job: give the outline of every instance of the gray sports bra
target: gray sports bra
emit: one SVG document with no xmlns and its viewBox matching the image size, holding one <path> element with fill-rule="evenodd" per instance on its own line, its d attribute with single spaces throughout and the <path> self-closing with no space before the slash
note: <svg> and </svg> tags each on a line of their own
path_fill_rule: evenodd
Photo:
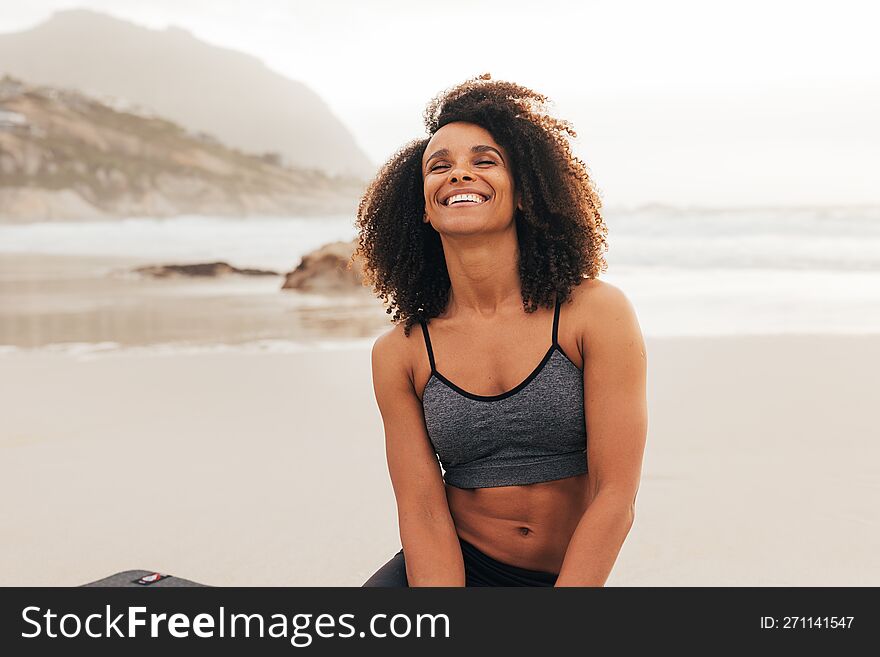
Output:
<svg viewBox="0 0 880 657">
<path fill-rule="evenodd" d="M 583 380 L 583 373 L 566 355 L 557 341 L 560 305 L 557 297 L 554 314 L 551 345 L 542 360 L 527 378 L 511 390 L 497 395 L 477 395 L 462 389 L 437 371 L 427 325 L 424 320 L 420 320 L 431 367 L 431 376 L 424 390 L 422 402 L 428 435 L 443 470 L 445 483 L 460 488 L 479 488 L 530 484 L 569 477 L 587 472 Z"/>
</svg>

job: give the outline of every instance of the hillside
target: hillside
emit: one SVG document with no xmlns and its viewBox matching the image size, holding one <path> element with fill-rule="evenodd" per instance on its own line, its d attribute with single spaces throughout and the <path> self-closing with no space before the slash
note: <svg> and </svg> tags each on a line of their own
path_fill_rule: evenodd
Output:
<svg viewBox="0 0 880 657">
<path fill-rule="evenodd" d="M 206 43 L 185 30 L 174 26 L 163 30 L 151 29 L 95 11 L 75 9 L 56 12 L 47 20 L 30 29 L 0 35 L 0 72 L 37 84 L 80 90 L 99 100 L 105 94 L 141 105 L 191 131 L 205 131 L 230 146 L 249 152 L 277 151 L 285 164 L 366 178 L 376 170 L 347 128 L 317 93 L 302 83 L 274 71 L 252 55 Z"/>
<path fill-rule="evenodd" d="M 77 91 L 30 85 L 7 76 L 0 80 L 0 221 L 68 220 L 138 216 L 162 217 L 183 214 L 204 214 L 225 216 L 282 215 L 308 216 L 353 213 L 365 183 L 358 178 L 329 176 L 319 171 L 280 166 L 277 154 L 250 154 L 228 147 L 204 133 L 192 133 L 167 119 L 112 107 Z"/>
</svg>

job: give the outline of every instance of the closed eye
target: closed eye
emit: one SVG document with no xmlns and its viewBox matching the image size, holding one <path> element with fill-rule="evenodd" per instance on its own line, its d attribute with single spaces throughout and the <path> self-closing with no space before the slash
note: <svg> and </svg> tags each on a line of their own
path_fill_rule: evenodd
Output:
<svg viewBox="0 0 880 657">
<path fill-rule="evenodd" d="M 430 171 L 433 171 L 438 168 L 447 166 L 449 165 L 443 164 L 437 164 L 430 168 Z M 485 161 L 481 161 L 477 162 L 478 166 L 480 164 L 495 164 L 495 162 L 494 161 L 484 160 Z"/>
</svg>

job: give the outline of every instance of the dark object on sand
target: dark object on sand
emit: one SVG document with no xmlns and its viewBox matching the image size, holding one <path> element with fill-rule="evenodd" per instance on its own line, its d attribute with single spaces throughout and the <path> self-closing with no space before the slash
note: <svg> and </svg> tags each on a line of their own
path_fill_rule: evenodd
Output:
<svg viewBox="0 0 880 657">
<path fill-rule="evenodd" d="M 206 587 L 209 586 L 175 576 L 153 571 L 141 570 L 130 570 L 120 572 L 80 586 L 87 587 Z"/>
<path fill-rule="evenodd" d="M 327 244 L 303 256 L 299 265 L 292 271 L 287 274 L 281 289 L 321 293 L 337 293 L 360 292 L 364 290 L 362 261 L 355 257 L 349 269 L 349 263 L 357 246 L 357 239 L 348 242 L 340 241 Z"/>
<path fill-rule="evenodd" d="M 159 265 L 144 266 L 133 269 L 137 273 L 158 278 L 164 278 L 185 276 L 194 277 L 215 277 L 232 274 L 255 276 L 279 276 L 278 272 L 268 270 L 252 269 L 240 269 L 223 262 L 208 263 Z"/>
</svg>

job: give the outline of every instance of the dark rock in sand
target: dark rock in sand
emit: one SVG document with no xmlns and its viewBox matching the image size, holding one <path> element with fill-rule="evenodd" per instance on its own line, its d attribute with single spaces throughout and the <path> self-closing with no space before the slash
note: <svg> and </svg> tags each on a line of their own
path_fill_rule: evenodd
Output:
<svg viewBox="0 0 880 657">
<path fill-rule="evenodd" d="M 357 239 L 348 242 L 341 241 L 328 244 L 304 256 L 295 270 L 287 274 L 282 288 L 309 292 L 330 293 L 357 293 L 366 290 L 363 284 L 363 272 L 361 260 L 357 258 L 347 267 L 357 245 Z"/>
<path fill-rule="evenodd" d="M 223 262 L 171 265 L 158 265 L 138 267 L 134 271 L 140 274 L 157 278 L 182 277 L 217 277 L 232 274 L 255 276 L 279 276 L 278 272 L 268 270 L 250 269 L 240 269 Z"/>
</svg>

